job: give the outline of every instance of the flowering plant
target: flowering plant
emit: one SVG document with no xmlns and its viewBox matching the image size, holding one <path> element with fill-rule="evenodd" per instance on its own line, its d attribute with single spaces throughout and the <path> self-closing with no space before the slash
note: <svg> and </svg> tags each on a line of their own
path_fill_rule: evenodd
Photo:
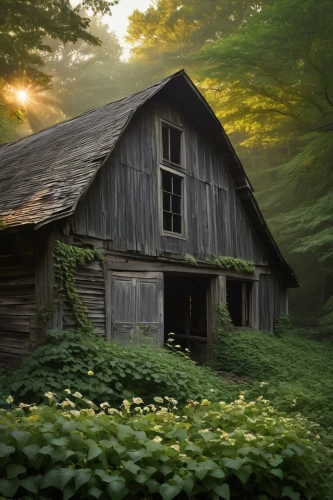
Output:
<svg viewBox="0 0 333 500">
<path fill-rule="evenodd" d="M 243 394 L 233 403 L 188 400 L 184 408 L 179 411 L 176 398 L 156 396 L 154 403 L 148 403 L 142 398 L 136 396 L 123 402 L 117 409 L 105 400 L 98 408 L 82 398 L 69 396 L 62 401 L 55 394 L 48 391 L 45 396 L 46 404 L 36 406 L 24 404 L 11 412 L 0 410 L 0 494 L 7 498 L 30 498 L 79 499 L 84 497 L 121 499 L 153 498 L 167 500 L 175 498 L 207 498 L 214 499 L 245 498 L 278 499 L 282 498 L 323 500 L 331 498 L 332 483 L 331 474 L 332 460 L 327 438 L 320 433 L 317 426 L 300 417 L 292 418 L 273 409 L 263 397 L 247 403 Z"/>
</svg>

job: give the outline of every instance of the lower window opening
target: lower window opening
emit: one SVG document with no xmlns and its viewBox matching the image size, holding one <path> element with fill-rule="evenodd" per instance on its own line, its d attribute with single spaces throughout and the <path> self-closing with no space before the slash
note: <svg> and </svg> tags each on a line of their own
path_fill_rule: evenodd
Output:
<svg viewBox="0 0 333 500">
<path fill-rule="evenodd" d="M 232 322 L 236 327 L 251 327 L 251 300 L 252 282 L 245 282 L 237 280 L 227 280 L 227 305 Z"/>
<path fill-rule="evenodd" d="M 189 348 L 191 358 L 199 362 L 204 362 L 207 358 L 207 306 L 206 293 L 209 280 L 207 278 L 192 276 L 183 276 L 165 275 L 164 280 L 164 311 L 165 341 L 167 341 L 170 332 L 174 333 L 174 345 L 180 345 L 182 349 Z"/>
</svg>

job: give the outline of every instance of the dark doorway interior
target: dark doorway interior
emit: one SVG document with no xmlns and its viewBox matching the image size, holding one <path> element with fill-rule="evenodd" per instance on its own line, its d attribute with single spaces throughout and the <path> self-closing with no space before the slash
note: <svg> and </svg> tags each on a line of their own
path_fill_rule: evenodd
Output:
<svg viewBox="0 0 333 500">
<path fill-rule="evenodd" d="M 240 327 L 247 327 L 251 326 L 251 297 L 252 283 L 235 280 L 227 280 L 227 304 L 230 316 L 232 321 L 235 326 Z"/>
<path fill-rule="evenodd" d="M 164 278 L 164 313 L 165 339 L 166 341 L 170 332 L 174 333 L 175 340 L 174 345 L 179 344 L 183 349 L 186 348 L 190 349 L 191 357 L 198 361 L 205 361 L 207 356 L 207 286 L 209 281 L 206 277 L 165 275 Z"/>
</svg>

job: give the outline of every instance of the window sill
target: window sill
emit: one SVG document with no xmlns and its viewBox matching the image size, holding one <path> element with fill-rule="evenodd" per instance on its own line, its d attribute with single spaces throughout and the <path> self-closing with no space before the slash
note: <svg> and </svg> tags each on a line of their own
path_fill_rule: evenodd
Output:
<svg viewBox="0 0 333 500">
<path fill-rule="evenodd" d="M 186 237 L 184 235 L 171 232 L 165 231 L 163 231 L 162 234 L 162 236 L 166 236 L 175 238 L 180 239 L 185 241 L 186 239 Z"/>
</svg>

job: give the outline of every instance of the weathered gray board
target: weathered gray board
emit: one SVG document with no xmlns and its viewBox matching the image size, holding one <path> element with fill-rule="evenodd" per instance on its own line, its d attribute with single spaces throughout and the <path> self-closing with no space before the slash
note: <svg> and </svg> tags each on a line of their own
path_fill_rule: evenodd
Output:
<svg viewBox="0 0 333 500">
<path fill-rule="evenodd" d="M 151 256 L 177 254 L 181 257 L 187 252 L 201 259 L 215 255 L 228 255 L 252 261 L 257 264 L 267 264 L 267 258 L 252 231 L 236 194 L 234 186 L 224 167 L 224 162 L 214 148 L 178 110 L 175 106 L 163 103 L 150 103 L 138 113 L 125 132 L 110 158 L 102 168 L 86 196 L 79 204 L 74 217 L 74 230 L 76 234 L 100 238 L 107 241 L 109 248 L 114 250 L 139 252 Z M 185 175 L 186 238 L 161 235 L 158 180 L 160 159 L 159 148 L 159 134 L 161 118 L 184 128 L 185 160 L 184 168 L 180 170 Z"/>
<path fill-rule="evenodd" d="M 275 320 L 282 314 L 288 313 L 287 290 L 276 276 L 261 274 L 259 278 L 259 301 L 260 305 L 259 310 L 259 328 L 265 331 L 272 332 L 274 328 Z"/>
</svg>

